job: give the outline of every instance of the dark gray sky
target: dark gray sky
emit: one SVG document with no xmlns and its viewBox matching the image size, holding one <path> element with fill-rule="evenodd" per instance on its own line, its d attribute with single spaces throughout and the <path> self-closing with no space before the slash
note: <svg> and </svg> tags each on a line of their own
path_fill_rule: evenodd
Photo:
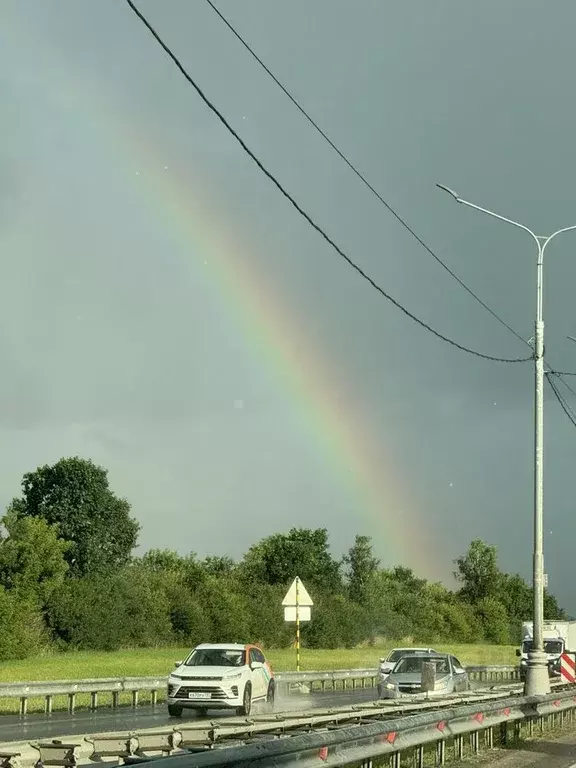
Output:
<svg viewBox="0 0 576 768">
<path fill-rule="evenodd" d="M 356 532 L 371 534 L 384 564 L 405 563 L 429 578 L 448 578 L 454 558 L 477 536 L 497 544 L 504 569 L 530 574 L 532 500 L 532 373 L 530 365 L 507 366 L 481 361 L 448 347 L 404 317 L 350 270 L 295 212 L 246 157 L 120 0 L 0 0 L 1 171 L 0 392 L 0 502 L 17 494 L 22 473 L 67 454 L 89 456 L 109 469 L 113 488 L 129 498 L 143 527 L 141 545 L 238 556 L 256 539 L 294 525 L 328 526 L 336 553 L 347 547 Z M 481 4 L 456 0 L 314 0 L 219 0 L 219 6 L 280 78 L 369 179 L 449 265 L 526 340 L 532 335 L 535 286 L 535 249 L 523 234 L 450 202 L 434 185 L 440 179 L 466 196 L 545 233 L 576 222 L 572 142 L 576 131 L 573 91 L 575 5 L 569 0 L 485 0 Z M 470 298 L 397 223 L 340 161 L 201 0 L 140 1 L 143 10 L 250 146 L 325 229 L 396 298 L 442 333 L 491 355 L 521 357 L 528 350 Z M 546 557 L 551 587 L 573 611 L 576 605 L 571 575 L 576 527 L 573 506 L 576 433 L 548 392 L 546 418 Z M 564 338 L 575 331 L 576 238 L 568 235 L 550 247 L 546 283 L 547 356 L 556 368 L 576 371 L 576 346 Z"/>
</svg>

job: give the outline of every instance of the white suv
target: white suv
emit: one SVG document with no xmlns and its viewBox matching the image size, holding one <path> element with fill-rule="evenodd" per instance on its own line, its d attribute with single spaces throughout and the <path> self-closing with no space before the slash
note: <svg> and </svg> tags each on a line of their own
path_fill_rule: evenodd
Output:
<svg viewBox="0 0 576 768">
<path fill-rule="evenodd" d="M 201 644 L 196 647 L 185 661 L 176 663 L 176 667 L 168 679 L 168 709 L 170 716 L 180 717 L 184 708 L 193 708 L 204 714 L 210 709 L 236 709 L 238 715 L 248 716 L 254 702 L 266 702 L 269 708 L 273 708 L 275 692 L 275 684 L 273 672 L 260 649 L 253 645 L 231 644 Z"/>
</svg>

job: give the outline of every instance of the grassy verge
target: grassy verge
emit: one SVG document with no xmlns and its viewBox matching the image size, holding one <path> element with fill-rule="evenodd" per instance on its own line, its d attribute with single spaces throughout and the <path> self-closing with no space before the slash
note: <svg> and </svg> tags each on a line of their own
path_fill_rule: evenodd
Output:
<svg viewBox="0 0 576 768">
<path fill-rule="evenodd" d="M 107 653 L 76 652 L 49 655 L 33 659 L 0 663 L 0 682 L 38 681 L 45 680 L 76 680 L 94 678 L 167 675 L 176 661 L 185 658 L 190 648 L 160 648 L 156 649 L 138 649 Z M 303 649 L 301 653 L 301 670 L 350 669 L 376 667 L 380 657 L 386 655 L 392 645 L 332 650 L 317 650 Z M 436 650 L 451 652 L 467 665 L 515 664 L 514 646 L 470 645 L 439 645 Z M 267 656 L 276 672 L 295 670 L 295 651 L 291 649 L 268 650 Z M 0 713 L 18 713 L 19 700 L 0 698 Z M 28 712 L 42 712 L 44 707 L 44 700 L 29 699 Z M 53 703 L 54 711 L 67 709 L 67 697 L 55 697 Z M 100 707 L 110 706 L 112 696 L 100 693 L 98 703 Z M 75 706 L 79 709 L 89 706 L 89 696 L 79 696 Z M 119 702 L 124 705 L 131 703 L 130 695 L 122 695 Z M 150 701 L 149 694 L 141 693 L 139 702 L 143 704 Z M 165 693 L 160 690 L 159 699 Z"/>
<path fill-rule="evenodd" d="M 0 663 L 0 682 L 8 682 L 38 680 L 74 680 L 92 678 L 167 675 L 176 660 L 183 659 L 189 652 L 190 648 L 160 648 L 156 649 L 138 649 L 107 653 L 87 652 L 76 652 L 48 655 L 31 659 Z M 386 655 L 392 645 L 332 650 L 317 650 L 301 649 L 301 669 L 306 670 L 316 670 L 377 667 L 379 657 Z M 465 665 L 516 664 L 515 646 L 474 645 L 456 645 L 438 645 L 436 650 L 454 653 Z M 291 649 L 278 649 L 265 652 L 276 672 L 295 670 L 295 651 Z"/>
</svg>

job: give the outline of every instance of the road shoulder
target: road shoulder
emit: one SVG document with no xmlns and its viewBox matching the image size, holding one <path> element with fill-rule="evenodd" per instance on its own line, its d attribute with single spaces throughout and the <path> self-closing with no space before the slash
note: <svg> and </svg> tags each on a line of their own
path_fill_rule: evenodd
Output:
<svg viewBox="0 0 576 768">
<path fill-rule="evenodd" d="M 521 742 L 516 749 L 495 749 L 481 755 L 468 758 L 460 764 L 464 766 L 474 766 L 474 768 L 576 768 L 576 729 L 557 738 L 532 739 Z"/>
</svg>

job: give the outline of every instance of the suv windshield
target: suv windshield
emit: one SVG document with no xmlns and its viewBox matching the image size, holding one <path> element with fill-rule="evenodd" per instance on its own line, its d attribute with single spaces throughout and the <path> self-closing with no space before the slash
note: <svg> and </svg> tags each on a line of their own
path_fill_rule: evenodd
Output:
<svg viewBox="0 0 576 768">
<path fill-rule="evenodd" d="M 210 648 L 206 649 L 195 649 L 185 662 L 185 666 L 225 666 L 236 667 L 245 665 L 245 651 L 234 649 L 223 649 Z"/>
<path fill-rule="evenodd" d="M 450 672 L 448 659 L 440 657 L 421 656 L 412 655 L 403 658 L 398 662 L 393 671 L 393 675 L 400 674 L 422 674 L 422 666 L 424 662 L 431 662 L 436 664 L 436 674 L 446 674 Z"/>
</svg>

